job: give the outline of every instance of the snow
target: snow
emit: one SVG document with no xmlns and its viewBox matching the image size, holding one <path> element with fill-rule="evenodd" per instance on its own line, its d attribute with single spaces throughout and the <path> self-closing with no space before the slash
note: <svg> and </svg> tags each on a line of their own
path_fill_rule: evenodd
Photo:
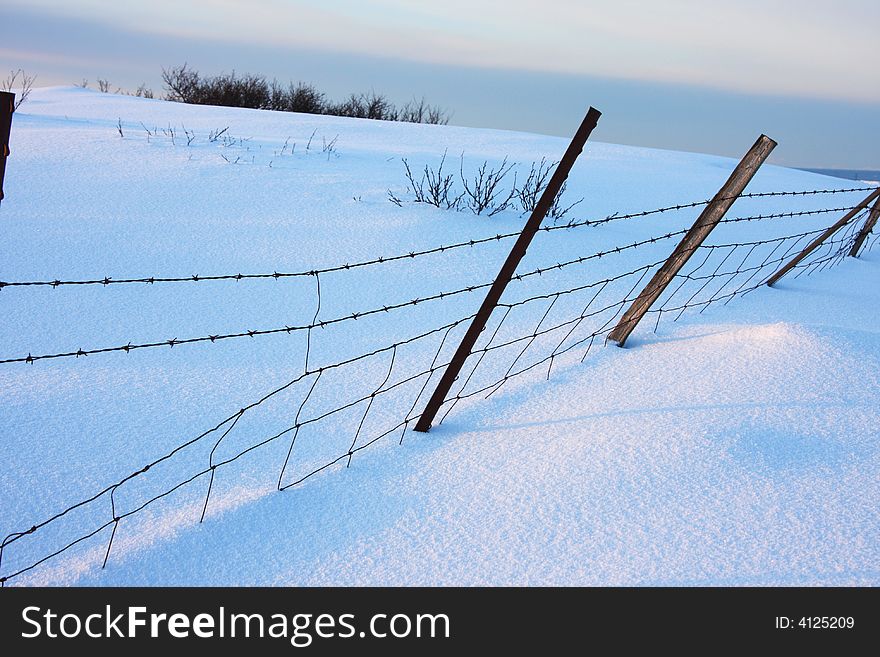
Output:
<svg viewBox="0 0 880 657">
<path fill-rule="evenodd" d="M 596 347 L 581 364 L 582 349 L 545 366 L 510 381 L 493 396 L 464 399 L 429 435 L 398 431 L 282 493 L 275 490 L 290 433 L 217 470 L 204 522 L 199 523 L 209 479 L 203 477 L 120 522 L 104 569 L 110 527 L 9 582 L 32 585 L 472 585 L 720 585 L 880 585 L 878 399 L 880 390 L 879 257 L 875 251 L 810 276 L 790 277 L 724 305 L 636 329 L 625 349 Z M 38 89 L 15 116 L 1 216 L 0 281 L 304 271 L 517 231 L 524 219 L 511 210 L 489 218 L 387 201 L 388 188 L 404 195 L 403 156 L 418 169 L 447 153 L 455 171 L 462 151 L 466 170 L 508 157 L 520 166 L 562 154 L 567 140 L 530 134 L 183 105 L 68 88 Z M 0 366 L 0 535 L 24 530 L 121 479 L 303 373 L 307 335 L 298 333 Z M 1 358 L 308 323 L 317 310 L 315 277 L 274 280 L 2 289 Z M 596 218 L 711 198 L 736 163 L 729 158 L 591 143 L 572 171 L 568 195 L 579 204 L 573 218 Z M 321 276 L 320 320 L 491 281 L 512 242 L 506 241 Z M 247 413 L 216 449 L 220 460 L 294 425 L 297 411 L 310 418 L 371 394 L 389 371 L 391 353 L 325 372 L 305 406 L 302 402 L 315 377 L 308 375 Z M 322 367 L 469 316 L 483 299 L 477 291 L 311 331 L 309 363 Z M 538 235 L 519 271 L 543 267 L 689 226 L 700 209 L 687 210 Z M 108 495 L 5 547 L 0 576 L 22 569 L 113 518 Z M 505 299 L 516 300 L 589 283 L 666 257 L 676 240 L 668 240 L 511 284 Z M 300 429 L 284 481 L 288 483 L 348 451 L 366 409 L 363 403 Z M 207 467 L 214 434 L 116 490 L 113 503 L 122 514 Z M 424 379 L 376 397 L 356 442 L 361 445 L 404 419 Z M 830 225 L 843 213 L 720 226 L 717 241 L 754 239 Z M 857 185 L 810 173 L 766 165 L 747 191 L 830 189 Z M 730 216 L 852 205 L 865 194 L 739 200 Z M 391 381 L 425 370 L 440 346 L 442 332 L 396 351 Z M 516 307 L 502 329 L 510 336 L 529 334 L 548 305 L 541 301 Z M 490 352 L 476 379 L 491 382 L 523 347 Z M 547 322 L 579 313 L 590 290 L 560 298 Z M 226 128 L 231 141 L 208 143 L 208 133 Z M 540 337 L 532 348 L 537 357 L 551 351 Z M 447 355 L 464 325 L 450 333 Z M 187 147 L 183 127 L 198 137 Z M 621 298 L 636 280 L 621 281 Z M 321 151 L 336 136 L 335 153 Z"/>
</svg>

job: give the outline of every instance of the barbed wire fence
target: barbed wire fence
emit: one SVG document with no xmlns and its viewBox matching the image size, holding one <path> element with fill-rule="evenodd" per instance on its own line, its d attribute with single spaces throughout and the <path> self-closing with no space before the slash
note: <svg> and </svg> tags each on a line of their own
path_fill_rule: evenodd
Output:
<svg viewBox="0 0 880 657">
<path fill-rule="evenodd" d="M 100 556 L 94 565 L 107 566 L 120 532 L 136 517 L 187 490 L 187 502 L 198 499 L 191 522 L 204 522 L 217 486 L 234 463 L 261 454 L 278 491 L 288 490 L 333 467 L 351 467 L 354 456 L 383 440 L 402 444 L 415 425 L 432 383 L 450 364 L 459 334 L 476 316 L 472 313 L 438 321 L 439 325 L 364 352 L 320 366 L 310 365 L 312 331 L 337 325 L 352 325 L 360 318 L 404 313 L 421 304 L 436 304 L 436 317 L 444 317 L 445 302 L 489 288 L 491 282 L 455 288 L 321 321 L 321 276 L 438 255 L 519 237 L 516 232 L 352 263 L 305 271 L 204 276 L 25 281 L 1 282 L 0 288 L 17 288 L 206 282 L 221 280 L 315 278 L 315 312 L 309 321 L 297 325 L 123 345 L 70 349 L 43 354 L 0 358 L 3 365 L 122 352 L 276 334 L 306 333 L 306 354 L 303 370 L 199 434 L 182 441 L 161 455 L 42 520 L 7 535 L 0 543 L 0 584 L 17 581 L 60 556 L 100 544 Z M 629 305 L 645 300 L 649 290 L 641 285 L 663 267 L 669 252 L 690 230 L 672 226 L 667 231 L 613 247 L 583 252 L 576 257 L 514 274 L 491 324 L 484 327 L 453 387 L 442 399 L 440 424 L 462 403 L 496 395 L 505 385 L 530 373 L 545 380 L 557 369 L 583 362 L 594 348 L 605 344 Z M 794 276 L 809 275 L 839 264 L 855 246 L 870 213 L 867 199 L 857 203 L 836 203 L 837 207 L 797 209 L 721 219 L 712 239 L 695 246 L 686 254 L 693 257 L 648 311 L 654 331 L 666 317 L 676 321 L 687 311 L 702 312 L 715 303 L 727 303 L 763 287 L 782 266 L 830 228 L 813 225 L 827 215 L 847 212 L 851 217 L 793 267 Z M 719 198 L 539 228 L 542 233 L 570 232 L 708 206 Z M 259 434 L 243 427 L 256 410 L 284 397 L 294 416 L 276 430 Z M 869 194 L 868 199 L 878 196 L 875 187 L 738 194 L 725 200 Z M 335 436 L 342 416 L 350 417 L 350 432 L 334 441 L 308 441 L 306 434 L 324 422 Z M 354 370 L 376 378 L 345 398 L 333 377 L 346 378 Z M 872 234 L 859 247 L 872 250 L 878 237 Z M 742 226 L 759 226 L 752 237 L 742 237 Z M 531 289 L 525 284 L 541 280 L 540 290 Z"/>
<path fill-rule="evenodd" d="M 276 270 L 271 272 L 204 275 L 131 277 L 107 277 L 73 280 L 59 278 L 48 280 L 6 281 L 0 280 L 0 289 L 22 287 L 99 286 L 139 284 L 151 285 L 159 283 L 192 283 L 217 281 L 272 280 L 307 277 L 368 267 L 417 258 L 519 237 L 520 232 L 516 231 L 419 250 L 326 267 L 293 272 L 280 272 Z M 706 199 L 631 213 L 615 214 L 599 219 L 571 220 L 567 222 L 539 227 L 540 232 L 552 232 L 585 226 L 598 226 L 613 222 L 644 217 L 700 207 L 708 205 L 714 199 Z M 781 197 L 798 197 L 868 192 L 875 190 L 872 185 L 851 188 L 745 193 L 729 198 L 733 200 Z M 824 212 L 834 212 L 848 208 L 825 209 Z"/>
</svg>

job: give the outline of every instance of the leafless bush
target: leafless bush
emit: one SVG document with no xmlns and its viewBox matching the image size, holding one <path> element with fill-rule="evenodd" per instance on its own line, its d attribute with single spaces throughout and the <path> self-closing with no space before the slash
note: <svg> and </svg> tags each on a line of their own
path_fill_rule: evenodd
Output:
<svg viewBox="0 0 880 657">
<path fill-rule="evenodd" d="M 229 75 L 221 75 L 206 79 L 201 87 L 200 104 L 261 109 L 268 109 L 270 105 L 270 94 L 268 84 L 263 76 L 247 74 L 239 78 L 234 71 Z"/>
<path fill-rule="evenodd" d="M 314 114 L 321 114 L 325 112 L 326 102 L 324 94 L 311 85 L 299 81 L 295 86 L 292 82 L 289 86 L 287 94 L 287 111 Z"/>
<path fill-rule="evenodd" d="M 522 213 L 529 213 L 533 212 L 549 181 L 551 175 L 558 162 L 549 162 L 543 157 L 540 162 L 532 163 L 529 173 L 522 185 L 516 191 L 516 196 Z M 557 220 L 562 218 L 574 207 L 585 199 L 582 198 L 568 205 L 563 205 L 562 200 L 568 182 L 564 182 L 554 198 L 548 213 L 550 217 Z"/>
<path fill-rule="evenodd" d="M 176 145 L 175 139 L 176 133 L 174 128 L 169 124 L 168 128 L 163 128 L 162 131 L 163 135 L 170 138 L 170 140 L 173 146 Z"/>
<path fill-rule="evenodd" d="M 99 78 L 97 81 L 99 91 L 103 93 L 110 93 L 150 99 L 154 99 L 154 93 L 152 89 L 147 87 L 145 83 L 141 83 L 134 91 L 127 90 L 118 86 L 113 90 L 113 86 L 108 79 Z M 88 88 L 89 82 L 86 78 L 79 83 L 75 83 L 75 86 L 82 88 Z"/>
<path fill-rule="evenodd" d="M 142 83 L 135 91 L 132 95 L 136 97 L 141 97 L 149 99 L 154 99 L 154 94 L 151 88 L 146 87 L 145 83 Z"/>
<path fill-rule="evenodd" d="M 379 120 L 397 120 L 398 112 L 393 103 L 385 96 L 372 91 L 368 94 L 351 94 L 344 102 L 326 105 L 323 113 L 332 115 Z"/>
<path fill-rule="evenodd" d="M 397 121 L 398 117 L 398 111 L 392 102 L 385 96 L 372 91 L 368 94 L 362 94 L 361 98 L 366 110 L 366 119 Z"/>
<path fill-rule="evenodd" d="M 311 85 L 301 82 L 295 84 L 291 83 L 285 88 L 274 78 L 268 85 L 267 97 L 268 103 L 265 109 L 315 114 L 321 114 L 326 113 L 327 105 L 324 94 Z"/>
<path fill-rule="evenodd" d="M 548 182 L 553 169 L 558 162 L 547 162 L 546 158 L 542 158 L 540 162 L 532 164 L 528 175 L 516 193 L 522 213 L 529 213 L 534 210 L 541 195 Z"/>
<path fill-rule="evenodd" d="M 249 74 L 239 76 L 234 72 L 203 78 L 196 72 L 184 65 L 163 70 L 163 81 L 167 91 L 166 100 L 195 104 L 262 109 L 272 109 L 279 103 L 283 104 L 282 91 L 276 82 L 269 84 L 264 76 Z"/>
<path fill-rule="evenodd" d="M 220 130 L 213 130 L 209 132 L 208 141 L 212 143 L 219 141 L 222 136 L 229 130 L 228 126 Z"/>
<path fill-rule="evenodd" d="M 428 109 L 427 114 L 424 119 L 423 123 L 438 125 L 448 125 L 451 115 L 445 110 L 437 106 L 433 106 Z"/>
<path fill-rule="evenodd" d="M 403 202 L 391 189 L 387 189 L 387 195 L 389 200 L 398 207 L 403 207 Z"/>
<path fill-rule="evenodd" d="M 515 171 L 512 187 L 505 197 L 501 183 L 514 166 L 508 163 L 506 156 L 499 167 L 489 167 L 488 162 L 484 161 L 474 174 L 470 182 L 464 173 L 464 155 L 461 156 L 460 176 L 464 191 L 463 202 L 473 213 L 479 215 L 486 211 L 490 217 L 509 208 L 516 194 L 516 176 Z"/>
<path fill-rule="evenodd" d="M 287 104 L 287 91 L 280 85 L 276 79 L 273 79 L 268 88 L 268 103 L 266 109 L 277 111 L 285 111 Z"/>
<path fill-rule="evenodd" d="M 425 191 L 425 184 L 424 180 L 428 170 L 428 165 L 425 166 L 425 172 L 418 181 L 413 174 L 408 161 L 406 158 L 402 158 L 405 169 L 405 174 L 410 184 L 410 188 L 414 195 L 414 202 L 419 203 L 429 203 L 428 196 Z M 400 206 L 399 199 L 392 198 L 392 201 Z"/>
<path fill-rule="evenodd" d="M 339 135 L 337 134 L 334 138 L 328 141 L 325 137 L 322 136 L 322 153 L 327 153 L 328 162 L 331 155 L 338 155 L 336 148 L 336 144 Z"/>
<path fill-rule="evenodd" d="M 517 193 L 515 172 L 512 186 L 505 194 L 503 182 L 514 166 L 505 158 L 498 167 L 491 167 L 485 160 L 470 179 L 464 175 L 464 158 L 462 154 L 459 175 L 459 181 L 463 190 L 457 193 L 455 187 L 456 180 L 454 174 L 444 173 L 443 167 L 448 153 L 444 152 L 438 167 L 434 169 L 426 164 L 419 178 L 414 174 L 407 159 L 403 158 L 405 174 L 414 197 L 414 202 L 428 204 L 440 208 L 458 210 L 464 207 L 478 215 L 485 213 L 491 216 L 510 208 Z M 389 200 L 398 205 L 403 202 L 389 190 Z"/>
<path fill-rule="evenodd" d="M 426 165 L 420 178 L 416 180 L 407 160 L 403 158 L 407 178 L 415 198 L 415 202 L 425 203 L 440 208 L 457 210 L 460 206 L 465 192 L 457 195 L 453 192 L 454 174 L 444 174 L 443 169 L 447 155 L 445 151 L 437 169 L 435 170 Z M 389 191 L 389 200 L 400 206 L 400 200 Z"/>
<path fill-rule="evenodd" d="M 366 118 L 366 110 L 359 96 L 355 94 L 351 94 L 347 99 L 338 103 L 330 103 L 324 109 L 323 113 L 339 116 L 345 116 L 355 118 Z"/>
<path fill-rule="evenodd" d="M 200 81 L 198 73 L 187 68 L 187 64 L 185 62 L 182 66 L 174 67 L 166 70 L 163 67 L 162 76 L 166 89 L 166 100 L 190 103 L 194 103 Z"/>
<path fill-rule="evenodd" d="M 565 193 L 567 186 L 567 180 L 561 186 L 553 201 L 548 213 L 553 220 L 558 220 L 564 218 L 569 211 L 583 201 L 583 197 L 567 206 L 562 204 L 562 198 Z"/>
<path fill-rule="evenodd" d="M 10 71 L 10 75 L 0 85 L 0 90 L 8 92 L 16 93 L 16 99 L 14 105 L 13 111 L 15 111 L 26 101 L 32 90 L 33 84 L 36 79 L 35 75 L 29 76 L 20 68 L 14 71 Z"/>
<path fill-rule="evenodd" d="M 437 106 L 429 106 L 424 97 L 417 101 L 413 100 L 403 105 L 398 112 L 395 120 L 414 123 L 437 124 L 444 125 L 448 124 L 450 117 L 446 111 Z"/>
</svg>

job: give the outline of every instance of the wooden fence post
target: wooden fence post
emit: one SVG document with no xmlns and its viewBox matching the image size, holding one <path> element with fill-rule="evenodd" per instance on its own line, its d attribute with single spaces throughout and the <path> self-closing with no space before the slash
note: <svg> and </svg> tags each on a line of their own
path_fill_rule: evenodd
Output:
<svg viewBox="0 0 880 657">
<path fill-rule="evenodd" d="M 705 208 L 691 228 L 664 264 L 630 306 L 608 337 L 622 347 L 639 322 L 696 250 L 720 221 L 724 215 L 741 193 L 777 144 L 776 142 L 765 135 L 761 135 L 737 166 L 723 186 Z"/>
<path fill-rule="evenodd" d="M 805 249 L 789 262 L 785 265 L 766 282 L 769 287 L 773 285 L 795 267 L 817 248 L 827 239 L 847 224 L 858 214 L 862 211 L 876 198 L 880 197 L 880 188 L 878 188 L 845 215 L 841 219 L 810 243 Z"/>
<path fill-rule="evenodd" d="M 10 154 L 9 145 L 9 141 L 11 130 L 11 123 L 15 105 L 15 94 L 8 92 L 0 92 L 0 202 L 4 198 L 3 189 L 3 183 L 7 156 Z"/>
<path fill-rule="evenodd" d="M 415 431 L 426 432 L 430 430 L 432 422 L 463 366 L 513 275 L 544 218 L 568 176 L 570 170 L 596 125 L 602 113 L 591 106 L 546 187 L 486 296 L 424 410 L 415 426 Z"/>
<path fill-rule="evenodd" d="M 856 238 L 849 254 L 852 257 L 858 257 L 859 252 L 864 242 L 875 226 L 880 216 L 880 198 L 878 198 L 871 210 L 862 228 Z"/>
</svg>

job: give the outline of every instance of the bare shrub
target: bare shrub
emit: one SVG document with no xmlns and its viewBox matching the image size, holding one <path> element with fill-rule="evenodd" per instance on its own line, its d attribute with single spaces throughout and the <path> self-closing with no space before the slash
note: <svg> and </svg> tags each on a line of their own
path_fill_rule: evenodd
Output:
<svg viewBox="0 0 880 657">
<path fill-rule="evenodd" d="M 488 162 L 484 161 L 474 174 L 470 182 L 464 174 L 464 155 L 461 156 L 460 176 L 464 191 L 463 202 L 473 213 L 479 215 L 486 211 L 490 217 L 509 208 L 516 194 L 516 176 L 515 171 L 512 187 L 505 197 L 503 190 L 502 182 L 515 165 L 509 164 L 506 156 L 499 167 L 489 167 Z"/>
<path fill-rule="evenodd" d="M 551 174 L 559 162 L 549 162 L 543 157 L 540 162 L 532 163 L 529 173 L 522 185 L 516 191 L 516 195 L 522 213 L 529 213 L 533 212 L 549 181 Z M 568 182 L 564 182 L 554 198 L 547 215 L 556 220 L 561 219 L 574 207 L 585 199 L 581 198 L 566 206 L 562 201 Z"/>
<path fill-rule="evenodd" d="M 424 98 L 408 102 L 402 106 L 398 112 L 396 120 L 404 122 L 447 125 L 449 121 L 450 117 L 446 111 L 437 106 L 429 106 Z"/>
<path fill-rule="evenodd" d="M 372 91 L 368 94 L 362 94 L 360 98 L 363 104 L 366 114 L 365 118 L 377 120 L 388 120 L 393 121 L 397 120 L 398 112 L 393 103 L 385 96 Z"/>
<path fill-rule="evenodd" d="M 542 158 L 540 162 L 532 164 L 528 175 L 516 193 L 522 213 L 529 213 L 534 210 L 541 195 L 548 182 L 553 169 L 558 162 L 547 162 L 546 158 Z"/>
<path fill-rule="evenodd" d="M 221 137 L 229 130 L 228 126 L 220 130 L 213 130 L 209 132 L 208 141 L 211 143 L 215 143 L 220 140 Z"/>
<path fill-rule="evenodd" d="M 415 202 L 425 203 L 440 208 L 456 210 L 460 208 L 464 193 L 456 195 L 453 191 L 454 174 L 444 174 L 443 169 L 447 155 L 445 151 L 436 171 L 426 164 L 420 178 L 416 180 L 407 160 L 403 158 L 407 178 L 415 198 Z M 400 201 L 389 191 L 389 199 L 400 207 Z"/>
<path fill-rule="evenodd" d="M 268 104 L 266 109 L 277 111 L 287 111 L 287 91 L 280 85 L 276 79 L 273 79 L 268 88 Z"/>
<path fill-rule="evenodd" d="M 555 220 L 558 220 L 564 218 L 570 210 L 582 202 L 585 199 L 582 197 L 573 203 L 565 206 L 562 202 L 562 198 L 565 193 L 567 186 L 567 181 L 562 184 L 559 191 L 554 198 L 553 202 L 548 212 L 549 216 Z"/>
<path fill-rule="evenodd" d="M 366 118 L 366 110 L 360 98 L 357 94 L 352 94 L 345 100 L 338 103 L 329 103 L 325 110 L 326 114 L 356 118 Z"/>
<path fill-rule="evenodd" d="M 163 68 L 162 75 L 166 90 L 166 100 L 188 103 L 195 103 L 200 83 L 199 73 L 188 68 L 185 62 L 182 66 L 174 67 L 167 70 Z"/>
<path fill-rule="evenodd" d="M 229 74 L 221 75 L 206 79 L 198 91 L 196 98 L 197 104 L 260 109 L 268 109 L 270 104 L 270 95 L 269 86 L 263 76 L 247 74 L 239 78 L 234 71 Z"/>
<path fill-rule="evenodd" d="M 37 75 L 28 75 L 20 68 L 10 72 L 10 74 L 0 85 L 0 90 L 17 94 L 13 109 L 15 111 L 26 101 L 31 92 Z"/>
<path fill-rule="evenodd" d="M 334 138 L 328 141 L 325 137 L 322 136 L 322 153 L 326 153 L 328 161 L 329 161 L 331 155 L 338 155 L 336 148 L 336 144 L 339 135 L 337 134 Z"/>
<path fill-rule="evenodd" d="M 387 196 L 390 201 L 398 207 L 403 207 L 403 202 L 391 189 L 387 189 Z"/>
<path fill-rule="evenodd" d="M 287 94 L 287 111 L 304 113 L 317 114 L 325 113 L 326 104 L 325 95 L 313 86 L 299 81 L 295 86 L 292 82 L 289 86 Z"/>
<path fill-rule="evenodd" d="M 176 145 L 175 139 L 176 133 L 175 129 L 169 124 L 168 129 L 162 128 L 162 132 L 164 136 L 170 138 L 172 146 Z"/>
<path fill-rule="evenodd" d="M 397 120 L 398 112 L 393 103 L 385 96 L 372 91 L 368 94 L 351 94 L 348 99 L 340 103 L 328 105 L 325 109 L 325 113 L 333 115 L 378 120 Z"/>
<path fill-rule="evenodd" d="M 146 87 L 145 83 L 142 83 L 135 91 L 132 95 L 136 97 L 141 97 L 150 99 L 154 99 L 154 94 L 151 88 Z"/>
</svg>

